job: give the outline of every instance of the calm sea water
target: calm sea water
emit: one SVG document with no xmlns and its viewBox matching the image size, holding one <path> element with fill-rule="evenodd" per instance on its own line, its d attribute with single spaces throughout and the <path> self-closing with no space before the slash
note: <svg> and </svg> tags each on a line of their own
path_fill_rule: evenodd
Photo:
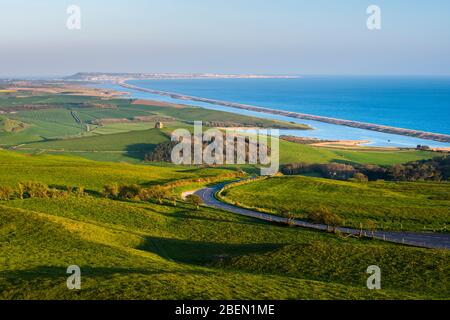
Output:
<svg viewBox="0 0 450 320">
<path fill-rule="evenodd" d="M 130 81 L 130 83 L 143 87 L 195 96 L 285 110 L 386 125 L 446 134 L 450 134 L 450 77 L 433 78 L 429 77 L 415 78 L 388 77 L 305 77 L 298 79 L 233 79 L 193 80 L 166 80 Z"/>
<path fill-rule="evenodd" d="M 140 87 L 189 95 L 271 108 L 387 125 L 441 133 L 450 134 L 450 78 L 417 78 L 409 79 L 401 78 L 308 77 L 299 79 L 262 79 L 166 80 L 143 80 L 129 81 L 129 83 Z M 339 139 L 346 140 L 367 140 L 371 146 L 406 147 L 414 147 L 420 144 L 435 147 L 450 147 L 450 144 L 416 138 L 330 124 L 244 110 L 198 102 L 172 99 L 172 98 L 124 88 L 114 84 L 104 84 L 98 86 L 123 91 L 128 91 L 133 98 L 165 101 L 199 106 L 210 109 L 226 111 L 258 117 L 291 121 L 310 125 L 316 130 L 281 130 L 280 134 L 317 138 L 331 140 Z"/>
</svg>

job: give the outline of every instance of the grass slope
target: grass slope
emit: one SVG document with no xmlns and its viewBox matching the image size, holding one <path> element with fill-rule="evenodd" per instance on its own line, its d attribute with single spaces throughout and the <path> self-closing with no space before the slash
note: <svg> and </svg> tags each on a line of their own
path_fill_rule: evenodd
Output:
<svg viewBox="0 0 450 320">
<path fill-rule="evenodd" d="M 449 275 L 450 255 L 448 251 L 413 248 L 367 240 L 340 238 L 331 234 L 274 225 L 208 208 L 199 209 L 180 203 L 176 207 L 142 202 L 122 202 L 105 199 L 94 194 L 51 199 L 36 198 L 0 202 L 0 299 L 398 299 L 413 298 L 450 299 Z M 224 169 L 178 170 L 171 168 L 98 163 L 73 157 L 25 156 L 3 151 L 0 155 L 0 164 L 7 169 L 0 171 L 0 185 L 16 183 L 29 178 L 48 183 L 70 185 L 83 182 L 95 189 L 108 180 L 126 184 L 135 181 L 148 185 L 169 180 L 176 181 L 194 176 L 222 174 Z M 366 268 L 371 264 L 378 264 L 383 270 L 382 290 L 374 292 L 366 288 Z M 79 265 L 82 271 L 82 291 L 71 291 L 66 288 L 67 267 L 74 264 Z"/>
<path fill-rule="evenodd" d="M 189 123 L 198 120 L 238 123 L 256 126 L 282 126 L 293 129 L 305 129 L 304 125 L 252 117 L 231 113 L 187 106 L 170 105 L 162 106 L 157 103 L 138 104 L 128 99 L 107 99 L 59 94 L 31 95 L 22 92 L 20 97 L 13 93 L 0 93 L 0 105 L 4 108 L 28 105 L 48 105 L 51 109 L 20 111 L 7 117 L 12 121 L 27 123 L 27 126 L 18 132 L 7 132 L 0 127 L 0 146 L 15 146 L 20 145 L 20 149 L 32 152 L 61 153 L 67 154 L 74 153 L 86 158 L 107 161 L 123 161 L 134 163 L 142 161 L 145 153 L 150 151 L 156 144 L 167 140 L 163 133 L 169 134 L 175 129 L 187 127 Z M 387 165 L 434 157 L 433 153 L 420 151 L 371 151 L 366 150 L 356 151 L 321 148 L 302 145 L 282 140 L 280 144 L 281 152 L 281 163 L 298 162 L 325 163 L 334 161 L 364 163 Z M 100 126 L 89 124 L 93 120 L 108 118 L 130 118 L 149 115 L 156 115 L 175 118 L 178 122 L 171 124 L 172 128 L 166 128 L 162 133 L 154 130 L 147 123 L 115 124 Z M 71 112 L 75 112 L 82 123 L 78 123 Z"/>
<path fill-rule="evenodd" d="M 425 159 L 429 159 L 437 155 L 433 152 L 411 150 L 393 151 L 381 151 L 365 150 L 362 147 L 359 151 L 349 150 L 341 150 L 333 148 L 315 147 L 308 145 L 304 145 L 282 140 L 280 142 L 280 163 L 287 163 L 303 162 L 310 163 L 327 163 L 334 162 L 357 163 L 365 164 L 390 165 Z"/>
<path fill-rule="evenodd" d="M 226 175 L 233 172 L 232 170 L 222 169 L 209 169 L 182 167 L 166 167 L 140 166 L 123 163 L 96 162 L 79 157 L 69 156 L 38 155 L 34 156 L 17 154 L 17 153 L 6 151 L 0 151 L 0 166 L 2 169 L 0 175 L 0 185 L 7 186 L 12 186 L 19 182 L 33 181 L 37 181 L 54 186 L 82 186 L 93 191 L 99 191 L 107 184 L 118 182 L 125 184 L 140 184 L 144 185 L 148 183 L 157 184 L 161 184 L 182 179 L 188 179 Z"/>
<path fill-rule="evenodd" d="M 395 230 L 411 230 L 422 231 L 427 230 L 446 231 L 450 223 L 450 184 L 446 182 L 441 183 L 425 182 L 369 182 L 365 183 L 355 182 L 347 182 L 308 177 L 294 176 L 292 177 L 276 177 L 258 181 L 228 189 L 223 193 L 228 201 L 244 206 L 287 216 L 288 214 L 298 218 L 307 219 L 308 215 L 322 208 L 326 208 L 342 217 L 346 226 L 359 228 L 361 223 L 366 227 L 369 221 L 374 221 L 378 229 Z"/>
<path fill-rule="evenodd" d="M 163 130 L 153 129 L 141 130 L 141 127 L 135 127 L 136 131 L 125 132 L 69 139 L 30 143 L 20 148 L 22 150 L 32 152 L 54 152 L 56 151 L 69 153 L 75 151 L 80 155 L 97 160 L 109 161 L 110 160 L 118 160 L 132 162 L 142 161 L 145 154 L 150 151 L 159 143 L 169 140 L 171 133 L 176 127 L 168 127 Z M 424 159 L 428 159 L 434 157 L 436 153 L 424 151 L 368 151 L 362 150 L 358 151 L 330 149 L 298 144 L 282 140 L 280 140 L 280 163 L 302 162 L 313 163 L 323 163 L 338 162 L 389 165 Z M 121 157 L 112 158 L 111 154 L 105 151 L 113 151 L 122 153 Z M 190 128 L 186 124 L 179 127 Z M 122 126 L 117 126 L 117 130 L 121 130 Z"/>
</svg>

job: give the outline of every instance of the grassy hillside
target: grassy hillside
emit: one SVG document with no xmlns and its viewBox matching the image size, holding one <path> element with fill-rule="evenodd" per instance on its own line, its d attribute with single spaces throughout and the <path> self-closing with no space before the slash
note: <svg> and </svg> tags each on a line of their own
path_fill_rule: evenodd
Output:
<svg viewBox="0 0 450 320">
<path fill-rule="evenodd" d="M 160 184 L 183 179 L 189 179 L 227 175 L 234 172 L 233 170 L 221 169 L 208 169 L 184 167 L 168 167 L 140 166 L 123 163 L 105 163 L 92 161 L 79 157 L 69 156 L 71 157 L 44 155 L 32 156 L 19 154 L 0 150 L 0 166 L 2 169 L 0 175 L 0 185 L 5 186 L 12 186 L 18 182 L 35 181 L 41 182 L 49 185 L 62 186 L 81 186 L 94 191 L 99 191 L 107 184 L 118 182 L 125 184 L 140 184 L 144 185 L 148 183 L 156 184 Z"/>
<path fill-rule="evenodd" d="M 98 135 L 90 137 L 66 139 L 62 140 L 57 140 L 46 142 L 40 142 L 28 144 L 26 147 L 22 147 L 22 150 L 34 150 L 63 151 L 73 152 L 76 151 L 95 152 L 114 151 L 126 153 L 131 157 L 135 157 L 143 160 L 145 154 L 153 149 L 158 144 L 170 140 L 170 137 L 163 131 L 156 129 L 151 129 L 143 131 L 143 130 L 112 134 L 110 135 Z"/>
<path fill-rule="evenodd" d="M 366 229 L 370 225 L 375 224 L 376 228 L 390 230 L 413 230 L 422 231 L 426 230 L 447 231 L 450 226 L 450 185 L 447 181 L 442 183 L 424 182 L 405 182 L 401 183 L 389 182 L 347 182 L 307 177 L 293 176 L 295 177 L 278 177 L 254 182 L 228 189 L 223 194 L 228 201 L 247 207 L 255 208 L 280 215 L 297 217 L 303 219 L 308 219 L 309 214 L 325 208 L 341 217 L 345 226 L 359 228 L 361 223 Z"/>
<path fill-rule="evenodd" d="M 64 153 L 68 154 L 73 153 L 97 160 L 110 161 L 111 159 L 136 163 L 144 159 L 144 155 L 152 150 L 159 143 L 169 140 L 171 132 L 180 127 L 190 128 L 186 124 L 175 127 L 167 127 L 162 130 L 137 128 L 132 125 L 128 126 L 128 130 L 133 126 L 136 131 L 120 132 L 123 128 L 123 124 L 110 127 L 109 133 L 86 137 L 30 143 L 20 147 L 19 150 L 29 152 Z M 280 140 L 280 163 L 287 163 L 298 162 L 319 163 L 340 162 L 385 165 L 390 165 L 431 158 L 437 153 L 425 151 L 367 151 L 363 149 L 359 151 L 331 149 L 331 148 L 316 147 Z M 111 133 L 116 129 L 121 133 Z M 110 153 L 116 153 L 115 158 Z"/>
<path fill-rule="evenodd" d="M 19 132 L 25 129 L 28 125 L 22 121 L 12 120 L 6 117 L 2 116 L 0 116 L 0 132 L 7 132 L 9 133 L 14 132 Z"/>
<path fill-rule="evenodd" d="M 5 147 L 18 146 L 18 150 L 34 153 L 74 154 L 90 159 L 102 161 L 124 161 L 137 164 L 143 160 L 144 154 L 152 150 L 156 144 L 166 141 L 174 129 L 190 126 L 191 121 L 201 120 L 205 122 L 231 123 L 254 126 L 283 127 L 294 129 L 306 129 L 304 125 L 252 117 L 195 107 L 154 103 L 140 103 L 127 99 L 103 99 L 95 97 L 77 96 L 66 94 L 52 94 L 8 93 L 0 93 L 0 106 L 5 110 L 11 110 L 15 112 L 7 114 L 7 121 L 0 119 L 0 145 Z M 401 163 L 433 157 L 433 153 L 421 151 L 376 151 L 364 150 L 358 151 L 331 149 L 308 146 L 281 140 L 281 163 L 297 162 L 324 163 L 336 161 L 377 164 L 382 165 Z M 154 116 L 169 117 L 176 121 L 166 125 L 166 129 L 161 131 L 154 130 L 154 123 L 137 122 L 101 125 L 93 124 L 96 120 L 107 119 L 132 119 L 137 116 Z M 44 108 L 35 110 L 22 110 L 24 106 Z M 26 124 L 18 130 L 11 129 L 21 124 Z"/>
<path fill-rule="evenodd" d="M 359 299 L 450 298 L 448 285 L 450 252 L 406 247 L 373 241 L 338 237 L 331 234 L 267 224 L 259 221 L 207 208 L 196 209 L 183 203 L 162 205 L 149 202 L 126 202 L 106 199 L 94 193 L 53 198 L 35 198 L 0 201 L 0 299 Z M 180 169 L 93 162 L 73 157 L 26 156 L 4 151 L 0 153 L 0 177 L 1 187 L 29 179 L 62 186 L 84 184 L 96 191 L 105 182 L 153 184 L 227 173 L 222 169 Z M 375 292 L 366 289 L 366 268 L 371 264 L 379 264 L 383 271 L 383 290 Z M 66 268 L 74 263 L 82 269 L 82 291 L 71 291 L 66 288 Z"/>
<path fill-rule="evenodd" d="M 390 165 L 425 159 L 430 159 L 437 154 L 433 152 L 410 150 L 376 151 L 362 149 L 357 151 L 351 150 L 341 150 L 334 148 L 315 147 L 308 145 L 304 145 L 282 140 L 280 140 L 280 159 L 281 163 L 293 163 L 297 162 L 316 163 L 344 162 L 349 163 L 373 164 L 382 165 Z"/>
<path fill-rule="evenodd" d="M 22 95 L 0 92 L 0 107 L 8 113 L 9 120 L 21 121 L 30 125 L 19 134 L 13 134 L 0 130 L 0 145 L 10 146 L 34 142 L 84 136 L 90 136 L 96 134 L 109 134 L 125 132 L 123 126 L 116 127 L 110 125 L 106 130 L 101 126 L 91 124 L 94 120 L 107 119 L 130 119 L 134 117 L 155 115 L 172 117 L 178 120 L 180 124 L 197 120 L 230 122 L 249 125 L 278 126 L 294 129 L 306 129 L 304 125 L 278 121 L 262 119 L 223 112 L 203 109 L 194 107 L 169 105 L 164 107 L 148 104 L 133 104 L 131 99 L 104 99 L 86 96 L 76 96 L 68 94 L 34 94 L 21 92 Z M 137 122 L 127 125 L 127 131 L 142 130 L 142 123 Z M 78 120 L 71 114 L 76 113 Z M 39 109 L 30 109 L 34 107 Z"/>
</svg>

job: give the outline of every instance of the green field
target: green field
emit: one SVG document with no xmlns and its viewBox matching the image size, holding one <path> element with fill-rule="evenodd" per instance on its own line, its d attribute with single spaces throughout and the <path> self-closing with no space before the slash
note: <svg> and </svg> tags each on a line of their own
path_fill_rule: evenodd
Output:
<svg viewBox="0 0 450 320">
<path fill-rule="evenodd" d="M 71 154 L 99 161 L 106 161 L 138 163 L 144 159 L 144 155 L 152 150 L 157 144 L 168 140 L 172 131 L 178 128 L 189 128 L 192 121 L 201 120 L 205 122 L 227 122 L 257 126 L 282 126 L 292 129 L 306 129 L 304 125 L 252 117 L 230 113 L 186 106 L 164 106 L 141 104 L 134 104 L 128 99 L 101 99 L 94 97 L 86 97 L 66 95 L 32 95 L 19 98 L 14 93 L 0 93 L 0 105 L 4 108 L 12 108 L 24 105 L 40 105 L 47 104 L 52 108 L 41 110 L 27 110 L 8 115 L 8 129 L 12 124 L 25 123 L 24 128 L 16 132 L 9 130 L 3 130 L 0 119 L 0 147 L 16 147 L 18 151 L 30 153 Z M 308 146 L 280 140 L 280 163 L 302 162 L 317 163 L 340 162 L 389 165 L 434 157 L 434 153 L 423 151 L 380 151 L 366 150 L 354 151 Z M 91 124 L 92 121 L 103 119 L 131 119 L 137 116 L 159 116 L 173 118 L 175 122 L 168 123 L 163 131 L 153 129 L 155 123 L 119 123 L 100 126 Z M 81 123 L 77 122 L 72 113 L 80 119 Z"/>
<path fill-rule="evenodd" d="M 181 108 L 177 106 L 171 107 L 132 104 L 130 99 L 111 99 L 107 100 L 94 97 L 76 96 L 59 94 L 51 95 L 33 95 L 18 97 L 9 93 L 0 93 L 0 107 L 14 112 L 8 115 L 9 120 L 21 121 L 29 125 L 19 134 L 13 134 L 0 130 L 0 145 L 7 146 L 21 145 L 39 141 L 43 141 L 75 137 L 90 136 L 97 134 L 107 134 L 122 133 L 128 131 L 142 130 L 145 124 L 139 122 L 125 125 L 110 125 L 104 126 L 89 125 L 90 130 L 86 130 L 86 125 L 95 120 L 104 119 L 131 119 L 138 116 L 163 116 L 175 118 L 180 126 L 185 126 L 187 122 L 191 122 L 200 119 L 204 121 L 226 121 L 249 125 L 255 125 L 272 126 L 277 125 L 292 129 L 307 129 L 305 125 L 256 118 L 229 113 L 185 106 Z M 48 106 L 41 110 L 23 110 L 15 111 L 15 108 L 26 105 Z M 82 123 L 77 122 L 71 112 L 75 112 Z M 154 123 L 147 125 L 146 129 L 154 127 Z"/>
<path fill-rule="evenodd" d="M 175 206 L 171 203 L 161 205 L 150 202 L 109 200 L 94 192 L 81 195 L 71 195 L 59 198 L 35 198 L 0 201 L 0 299 L 408 299 L 449 299 L 450 253 L 446 251 L 406 247 L 370 240 L 344 238 L 331 234 L 274 225 L 204 207 L 199 209 L 180 202 Z M 0 186 L 13 185 L 21 181 L 33 180 L 60 187 L 84 185 L 88 191 L 99 191 L 103 184 L 112 182 L 150 185 L 195 178 L 227 175 L 231 171 L 222 169 L 168 168 L 96 162 L 74 157 L 28 156 L 2 150 L 0 159 Z M 366 268 L 374 263 L 383 269 L 382 291 L 371 291 L 366 288 Z M 67 266 L 76 264 L 82 268 L 82 291 L 71 291 L 66 288 Z"/>
<path fill-rule="evenodd" d="M 8 118 L 0 115 L 0 132 L 16 133 L 21 131 L 25 129 L 28 125 L 22 121 L 14 120 Z"/>
<path fill-rule="evenodd" d="M 332 148 L 316 147 L 280 140 L 280 162 L 284 164 L 289 163 L 303 162 L 310 163 L 328 163 L 333 162 L 356 163 L 365 164 L 390 165 L 425 159 L 429 159 L 437 155 L 436 153 L 427 151 L 405 150 L 381 151 L 365 150 L 362 148 L 358 151 Z"/>
<path fill-rule="evenodd" d="M 284 126 L 291 129 L 307 129 L 302 125 L 243 116 L 235 114 L 185 106 L 138 105 L 127 99 L 104 99 L 63 94 L 57 95 L 0 91 L 0 107 L 18 111 L 3 113 L 0 117 L 0 196 L 0 240 L 0 299 L 450 299 L 450 251 L 416 248 L 267 223 L 202 206 L 198 208 L 180 200 L 181 192 L 241 178 L 242 174 L 236 166 L 220 167 L 181 167 L 166 163 L 143 163 L 144 156 L 158 144 L 169 140 L 173 129 L 191 127 L 193 121 L 238 123 L 253 126 Z M 304 218 L 316 209 L 325 207 L 343 217 L 347 226 L 373 225 L 386 230 L 428 230 L 445 231 L 450 220 L 449 183 L 343 182 L 304 177 L 275 177 L 226 190 L 227 200 L 278 214 Z M 381 151 L 333 149 L 293 143 L 281 140 L 280 163 L 302 162 L 315 163 L 333 162 L 388 165 L 435 157 L 433 152 L 406 150 Z M 169 192 L 166 199 L 124 200 L 114 197 L 106 198 L 103 192 L 105 185 L 144 188 L 162 188 Z M 80 265 L 82 274 L 82 291 L 71 291 L 66 288 L 67 268 L 71 265 Z M 382 268 L 382 290 L 372 291 L 366 288 L 367 268 L 372 264 Z M 131 122 L 135 116 L 157 116 L 174 118 L 162 129 L 155 129 L 153 122 Z M 44 185 L 52 194 L 22 194 L 25 185 Z M 129 119 L 128 123 L 94 124 L 98 119 Z M 252 175 L 260 171 L 254 165 L 239 167 Z M 46 107 L 38 110 L 23 108 L 30 105 Z"/>
<path fill-rule="evenodd" d="M 122 154 L 120 160 L 134 163 L 144 159 L 144 155 L 152 150 L 159 143 L 170 140 L 170 133 L 177 128 L 183 127 L 190 128 L 186 124 L 175 127 L 167 127 L 163 130 L 153 129 L 135 128 L 128 132 L 120 132 L 125 127 L 121 125 L 106 126 L 112 129 L 106 132 L 110 134 L 103 134 L 86 137 L 46 141 L 29 143 L 20 147 L 19 150 L 31 152 L 45 152 L 50 153 L 55 152 L 76 153 L 80 155 L 92 154 L 87 156 L 97 160 L 109 161 L 111 151 Z M 281 164 L 296 162 L 321 163 L 339 162 L 384 165 L 389 165 L 431 158 L 435 156 L 435 152 L 410 150 L 388 151 L 364 151 L 342 150 L 304 145 L 280 140 L 280 160 Z M 121 133 L 113 133 L 113 129 L 118 131 Z M 134 125 L 127 125 L 129 130 Z"/>
<path fill-rule="evenodd" d="M 434 231 L 446 232 L 450 226 L 450 182 L 444 182 L 348 182 L 298 176 L 276 177 L 253 182 L 228 189 L 222 194 L 227 201 L 242 206 L 276 214 L 304 219 L 308 219 L 309 214 L 319 210 L 325 208 L 341 217 L 345 226 L 357 228 L 362 227 L 368 229 L 373 225 L 378 229 L 389 230 Z"/>
<path fill-rule="evenodd" d="M 135 165 L 124 163 L 97 162 L 78 157 L 70 156 L 70 157 L 46 155 L 31 156 L 0 150 L 0 160 L 1 174 L 0 185 L 5 186 L 12 186 L 18 182 L 35 181 L 57 186 L 61 185 L 66 186 L 81 186 L 94 191 L 100 191 L 107 184 L 114 182 L 118 182 L 126 184 L 144 184 L 149 182 L 161 184 L 182 179 L 189 179 L 211 177 L 221 175 L 226 175 L 235 171 L 231 169 L 219 169 L 188 167 L 171 166 L 171 167 Z"/>
</svg>

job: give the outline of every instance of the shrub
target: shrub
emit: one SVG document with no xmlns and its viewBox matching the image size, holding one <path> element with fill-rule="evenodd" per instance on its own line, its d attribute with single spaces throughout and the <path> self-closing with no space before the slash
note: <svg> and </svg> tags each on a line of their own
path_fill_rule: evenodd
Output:
<svg viewBox="0 0 450 320">
<path fill-rule="evenodd" d="M 368 220 L 366 226 L 367 224 L 367 229 L 370 231 L 375 231 L 377 227 L 376 222 L 372 220 Z"/>
<path fill-rule="evenodd" d="M 427 160 L 422 160 L 389 166 L 382 167 L 375 165 L 363 165 L 357 164 L 349 165 L 336 163 L 324 164 L 318 164 L 296 163 L 286 164 L 281 167 L 281 172 L 286 175 L 293 175 L 309 173 L 319 173 L 322 177 L 339 180 L 347 180 L 351 177 L 357 180 L 357 175 L 362 178 L 358 173 L 365 175 L 371 181 L 382 179 L 390 181 L 445 181 L 450 180 L 450 156 L 442 156 Z"/>
<path fill-rule="evenodd" d="M 119 190 L 119 186 L 117 183 L 114 183 L 104 186 L 102 194 L 107 198 L 115 199 L 118 198 L 120 189 Z"/>
<path fill-rule="evenodd" d="M 53 198 L 60 198 L 68 196 L 70 194 L 66 191 L 60 190 L 53 188 L 48 190 L 48 197 Z"/>
<path fill-rule="evenodd" d="M 360 182 L 368 182 L 368 177 L 363 174 L 359 172 L 358 172 L 354 174 L 352 179 L 355 181 Z"/>
<path fill-rule="evenodd" d="M 19 198 L 20 199 L 24 199 L 25 187 L 22 183 L 19 183 L 17 189 L 17 194 Z"/>
<path fill-rule="evenodd" d="M 82 186 L 80 186 L 75 189 L 75 194 L 78 196 L 83 196 L 85 193 L 85 188 Z"/>
<path fill-rule="evenodd" d="M 156 186 L 149 188 L 140 190 L 139 197 L 141 200 L 146 201 L 153 199 L 157 200 L 160 204 L 162 204 L 164 199 L 168 199 L 171 195 L 170 194 L 167 190 L 160 186 Z"/>
<path fill-rule="evenodd" d="M 355 168 L 350 165 L 338 163 L 319 164 L 297 163 L 292 163 L 281 166 L 281 171 L 283 174 L 290 175 L 302 174 L 311 173 L 319 173 L 322 177 L 331 179 L 340 180 L 347 180 L 353 176 L 357 172 Z"/>
<path fill-rule="evenodd" d="M 197 195 L 193 194 L 186 196 L 186 201 L 191 204 L 196 206 L 197 210 L 198 210 L 200 205 L 203 204 L 203 200 Z"/>
<path fill-rule="evenodd" d="M 336 214 L 332 212 L 327 208 L 326 207 L 322 207 L 315 211 L 313 212 L 308 215 L 308 218 L 313 222 L 319 224 L 324 224 L 328 226 L 332 226 L 334 227 L 338 226 L 342 224 L 342 218 L 340 217 Z"/>
<path fill-rule="evenodd" d="M 118 198 L 121 200 L 131 200 L 138 199 L 142 189 L 139 185 L 133 184 L 135 185 L 123 185 L 119 187 L 119 191 Z"/>
<path fill-rule="evenodd" d="M 0 187 L 0 200 L 10 200 L 14 194 L 14 192 L 13 188 L 9 187 Z"/>
<path fill-rule="evenodd" d="M 23 193 L 21 198 L 25 197 L 30 198 L 48 198 L 49 196 L 49 187 L 43 183 L 30 181 L 24 184 Z"/>
<path fill-rule="evenodd" d="M 55 198 L 64 197 L 69 194 L 67 191 L 59 190 L 55 188 L 51 188 L 47 185 L 39 182 L 30 181 L 25 183 L 19 183 L 16 188 L 8 187 L 0 187 L 0 200 L 9 200 L 14 198 L 18 198 L 22 200 L 29 198 Z M 79 188 L 78 192 L 82 192 L 85 188 Z"/>
</svg>

